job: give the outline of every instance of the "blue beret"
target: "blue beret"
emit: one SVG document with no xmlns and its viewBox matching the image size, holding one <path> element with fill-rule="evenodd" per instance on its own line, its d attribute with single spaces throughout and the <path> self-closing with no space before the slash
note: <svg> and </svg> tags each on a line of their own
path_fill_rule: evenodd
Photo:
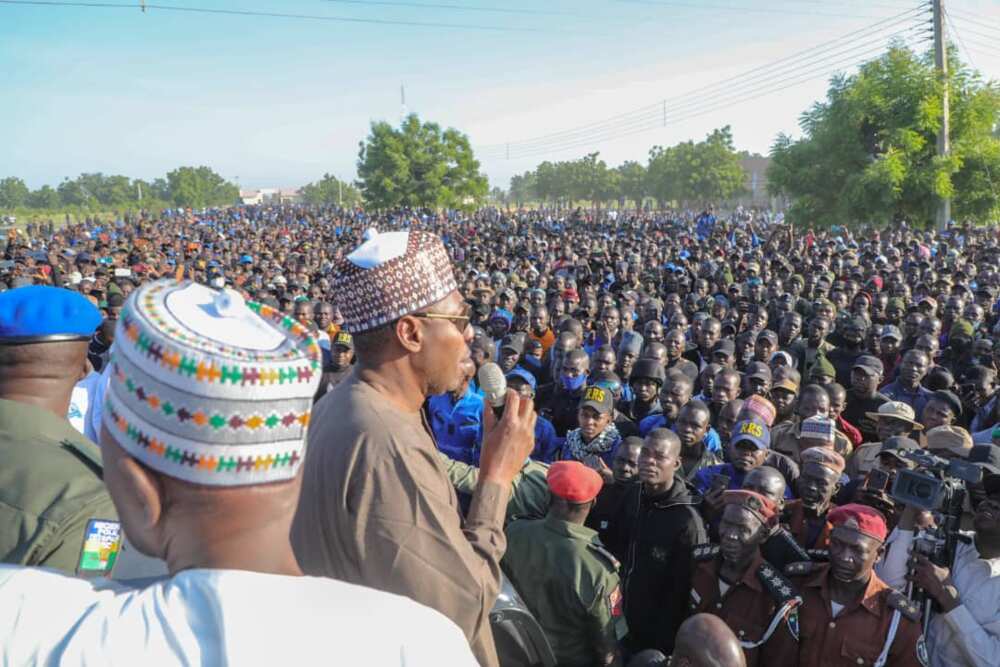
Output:
<svg viewBox="0 0 1000 667">
<path fill-rule="evenodd" d="M 64 289 L 45 286 L 25 286 L 0 293 L 0 344 L 26 344 L 90 338 L 103 319 L 99 310 L 89 301 L 79 293 Z"/>
</svg>

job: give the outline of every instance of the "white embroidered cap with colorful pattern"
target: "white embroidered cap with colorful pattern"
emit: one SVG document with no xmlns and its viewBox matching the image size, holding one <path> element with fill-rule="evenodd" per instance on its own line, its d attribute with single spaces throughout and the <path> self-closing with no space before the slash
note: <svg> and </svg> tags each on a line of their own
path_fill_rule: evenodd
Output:
<svg viewBox="0 0 1000 667">
<path fill-rule="evenodd" d="M 378 233 L 375 229 L 369 229 L 365 234 L 363 243 L 341 261 L 332 284 L 337 305 L 341 310 L 344 320 L 343 328 L 355 335 L 379 328 L 403 316 L 440 301 L 457 288 L 450 259 L 440 238 L 431 233 L 419 231 Z"/>
<path fill-rule="evenodd" d="M 300 322 L 266 305 L 246 301 L 233 290 L 217 291 L 196 283 L 162 280 L 141 286 L 131 294 L 119 318 L 110 357 L 109 384 L 103 416 L 105 426 L 122 448 L 150 467 L 177 479 L 212 486 L 238 486 L 293 479 L 303 459 L 311 406 L 321 375 L 321 352 L 315 339 Z"/>
</svg>

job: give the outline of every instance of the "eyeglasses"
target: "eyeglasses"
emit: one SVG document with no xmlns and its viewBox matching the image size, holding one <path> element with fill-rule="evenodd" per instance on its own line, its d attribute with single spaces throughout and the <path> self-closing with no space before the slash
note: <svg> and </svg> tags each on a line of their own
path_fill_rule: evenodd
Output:
<svg viewBox="0 0 1000 667">
<path fill-rule="evenodd" d="M 412 316 L 427 319 L 435 319 L 450 320 L 459 332 L 464 334 L 468 327 L 471 319 L 469 309 L 466 309 L 464 313 L 459 315 L 436 313 L 426 313 L 422 312 L 412 313 Z"/>
</svg>

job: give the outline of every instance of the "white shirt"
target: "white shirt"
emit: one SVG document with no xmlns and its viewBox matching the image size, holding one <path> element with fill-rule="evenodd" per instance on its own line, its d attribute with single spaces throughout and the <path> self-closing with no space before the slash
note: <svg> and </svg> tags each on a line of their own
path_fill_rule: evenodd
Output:
<svg viewBox="0 0 1000 667">
<path fill-rule="evenodd" d="M 959 594 L 960 605 L 946 614 L 937 614 L 932 618 L 926 638 L 932 667 L 953 667 L 957 666 L 996 667 L 1000 664 L 1000 558 L 981 559 L 974 544 L 959 543 L 951 573 L 951 578 Z M 914 531 L 898 530 L 899 540 L 895 548 L 905 554 L 914 540 Z M 905 561 L 901 558 L 892 563 L 895 569 L 906 567 Z"/>
<path fill-rule="evenodd" d="M 92 370 L 86 377 L 75 385 L 72 391 L 67 418 L 73 428 L 82 434 L 87 436 L 87 420 L 88 412 L 93 404 L 96 391 L 102 375 Z"/>
<path fill-rule="evenodd" d="M 441 613 L 401 596 L 325 578 L 283 576 L 233 570 L 189 570 L 140 590 L 130 590 L 111 580 L 80 580 L 47 569 L 0 565 L 0 661 L 5 665 L 153 665 L 157 667 L 175 665 L 407 665 L 477 665 L 466 640 L 458 627 Z"/>
</svg>

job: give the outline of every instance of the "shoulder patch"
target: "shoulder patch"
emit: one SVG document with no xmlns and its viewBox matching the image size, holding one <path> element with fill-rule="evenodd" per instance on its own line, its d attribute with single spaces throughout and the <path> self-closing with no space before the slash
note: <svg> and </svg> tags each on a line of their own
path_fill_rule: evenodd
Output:
<svg viewBox="0 0 1000 667">
<path fill-rule="evenodd" d="M 122 540 L 121 526 L 118 521 L 91 519 L 87 524 L 77 570 L 78 574 L 86 576 L 106 576 L 111 572 L 120 549 Z"/>
<path fill-rule="evenodd" d="M 617 572 L 620 568 L 620 563 L 611 552 L 606 549 L 600 542 L 594 541 L 587 542 L 587 548 L 599 555 L 603 561 L 610 565 L 613 571 Z"/>
<path fill-rule="evenodd" d="M 800 576 L 810 574 L 818 569 L 824 564 L 808 561 L 807 561 L 788 564 L 784 569 L 784 574 L 790 576 Z"/>
<path fill-rule="evenodd" d="M 920 622 L 922 614 L 920 606 L 898 591 L 892 590 L 887 596 L 887 605 L 891 608 L 898 610 L 908 619 L 915 622 Z"/>
<path fill-rule="evenodd" d="M 758 569 L 757 575 L 763 586 L 777 603 L 779 607 L 798 596 L 796 591 L 788 580 L 775 568 L 765 561 Z"/>
<path fill-rule="evenodd" d="M 720 550 L 719 545 L 711 544 L 703 544 L 693 547 L 692 554 L 694 559 L 698 561 L 706 561 L 714 559 L 719 554 Z"/>
<path fill-rule="evenodd" d="M 807 553 L 811 561 L 816 562 L 829 562 L 829 551 L 826 549 L 808 549 Z"/>
</svg>

